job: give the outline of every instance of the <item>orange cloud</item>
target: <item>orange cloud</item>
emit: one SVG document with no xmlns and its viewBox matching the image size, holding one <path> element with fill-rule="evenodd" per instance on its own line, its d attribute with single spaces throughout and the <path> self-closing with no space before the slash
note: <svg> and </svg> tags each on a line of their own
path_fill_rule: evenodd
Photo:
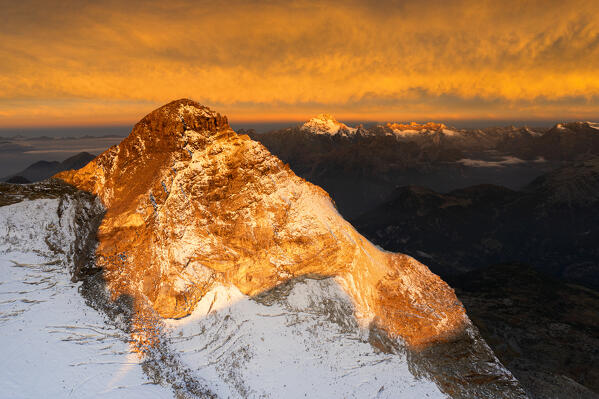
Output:
<svg viewBox="0 0 599 399">
<path fill-rule="evenodd" d="M 486 118 L 591 118 L 599 116 L 599 21 L 599 4 L 595 1 L 457 1 L 453 2 L 429 0 L 360 2 L 284 1 L 230 2 L 189 1 L 167 2 L 152 1 L 127 3 L 105 0 L 89 4 L 25 0 L 4 6 L 0 22 L 0 126 L 51 123 L 130 123 L 154 106 L 179 97 L 190 97 L 213 106 L 237 120 L 276 120 L 305 117 L 322 110 L 357 119 Z"/>
</svg>

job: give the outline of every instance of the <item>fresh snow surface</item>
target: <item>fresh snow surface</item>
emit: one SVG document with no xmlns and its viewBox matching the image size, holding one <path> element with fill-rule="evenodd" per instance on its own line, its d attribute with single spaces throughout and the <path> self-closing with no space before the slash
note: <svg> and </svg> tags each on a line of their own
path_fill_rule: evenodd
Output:
<svg viewBox="0 0 599 399">
<path fill-rule="evenodd" d="M 59 199 L 41 199 L 0 207 L 0 337 L 0 398 L 173 398 L 172 390 L 150 383 L 143 373 L 138 356 L 130 352 L 127 334 L 108 323 L 101 314 L 86 305 L 84 299 L 78 291 L 80 283 L 72 283 L 63 258 L 50 252 L 44 240 L 47 236 L 59 237 L 67 247 L 67 240 L 72 237 L 72 226 L 67 223 L 68 215 L 58 218 Z"/>
<path fill-rule="evenodd" d="M 322 280 L 307 279 L 295 282 L 283 293 L 270 293 L 259 299 L 248 298 L 233 287 L 219 286 L 213 289 L 200 301 L 191 315 L 180 320 L 167 320 L 167 330 L 174 349 L 180 353 L 182 363 L 213 385 L 209 387 L 221 397 L 288 398 L 446 398 L 433 382 L 423 377 L 417 378 L 410 371 L 405 353 L 389 354 L 376 351 L 368 341 L 368 331 L 359 328 L 354 316 L 352 303 L 333 277 Z"/>
</svg>

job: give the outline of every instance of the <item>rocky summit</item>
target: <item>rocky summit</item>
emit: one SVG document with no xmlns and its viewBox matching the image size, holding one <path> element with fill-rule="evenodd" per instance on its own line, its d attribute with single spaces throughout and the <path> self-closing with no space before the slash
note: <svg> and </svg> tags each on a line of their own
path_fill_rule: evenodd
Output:
<svg viewBox="0 0 599 399">
<path fill-rule="evenodd" d="M 357 305 L 357 312 L 368 324 L 371 320 L 415 346 L 433 342 L 462 329 L 467 322 L 463 309 L 450 288 L 424 266 L 407 256 L 380 251 L 357 233 L 338 213 L 326 192 L 298 177 L 261 145 L 232 131 L 224 117 L 186 99 L 169 104 L 151 113 L 136 125 L 129 137 L 80 170 L 61 173 L 57 177 L 99 197 L 108 210 L 99 230 L 98 264 L 106 271 L 106 278 L 115 295 L 127 294 L 146 297 L 162 317 L 182 317 L 188 315 L 198 301 L 214 284 L 231 283 L 247 295 L 256 295 L 295 277 L 310 275 L 324 277 L 335 276 Z"/>
<path fill-rule="evenodd" d="M 371 349 L 365 352 L 383 354 L 390 361 L 404 361 L 411 365 L 405 372 L 416 380 L 398 384 L 395 368 L 379 372 L 396 381 L 393 386 L 376 388 L 390 397 L 414 397 L 419 381 L 430 381 L 437 393 L 430 397 L 526 397 L 518 383 L 496 358 L 471 323 L 451 288 L 422 264 L 407 255 L 386 252 L 371 244 L 340 216 L 326 191 L 300 178 L 259 143 L 232 131 L 225 117 L 193 101 L 182 98 L 157 109 L 137 123 L 128 137 L 80 169 L 59 173 L 56 178 L 96 196 L 107 210 L 98 228 L 96 252 L 90 270 L 99 270 L 113 300 L 131 298 L 134 305 L 131 333 L 141 353 L 148 355 L 172 341 L 162 338 L 178 328 L 184 337 L 186 323 L 201 323 L 203 333 L 190 332 L 189 340 L 199 336 L 206 337 L 194 350 L 224 348 L 230 340 L 248 344 L 228 354 L 237 360 L 233 363 L 213 359 L 227 388 L 223 392 L 237 392 L 234 396 L 255 397 L 259 391 L 268 396 L 286 391 L 267 387 L 260 371 L 265 365 L 261 363 L 241 376 L 243 367 L 276 347 L 276 338 L 264 331 L 262 322 L 242 329 L 253 316 L 264 317 L 265 307 L 283 306 L 288 314 L 322 315 L 342 328 L 338 340 L 352 334 Z M 327 328 L 298 329 L 296 320 L 281 327 L 305 338 L 300 353 L 327 342 Z M 355 358 L 356 373 L 375 369 Z M 318 393 L 318 388 L 307 384 L 297 387 L 303 393 Z M 336 395 L 356 394 L 361 388 L 349 386 L 350 391 L 330 391 Z M 269 354 L 268 359 L 288 356 L 282 352 Z M 323 362 L 329 349 L 323 349 L 317 356 Z M 289 370 L 278 367 L 275 372 L 280 377 Z M 334 378 L 338 383 L 348 376 L 343 372 Z M 248 300 L 263 307 L 243 307 Z M 230 330 L 228 338 L 217 332 Z M 209 342 L 205 334 L 217 334 Z M 209 316 L 228 312 L 228 317 Z M 349 360 L 355 355 L 341 351 Z"/>
</svg>

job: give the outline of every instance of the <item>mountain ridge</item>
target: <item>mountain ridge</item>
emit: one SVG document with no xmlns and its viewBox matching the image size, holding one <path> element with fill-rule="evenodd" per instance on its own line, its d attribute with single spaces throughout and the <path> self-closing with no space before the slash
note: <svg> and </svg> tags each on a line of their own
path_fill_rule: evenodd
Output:
<svg viewBox="0 0 599 399">
<path fill-rule="evenodd" d="M 73 169 L 79 169 L 95 158 L 95 155 L 88 153 L 90 152 L 83 151 L 65 159 L 62 161 L 47 161 L 43 160 L 35 162 L 23 170 L 6 177 L 3 181 L 7 181 L 16 177 L 20 177 L 28 180 L 21 183 L 34 182 L 44 180 L 62 171 Z"/>
</svg>

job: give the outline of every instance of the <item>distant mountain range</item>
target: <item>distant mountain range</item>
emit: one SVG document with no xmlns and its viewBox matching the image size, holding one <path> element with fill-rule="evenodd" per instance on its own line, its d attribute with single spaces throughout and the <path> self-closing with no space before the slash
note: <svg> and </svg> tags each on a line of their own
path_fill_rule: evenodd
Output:
<svg viewBox="0 0 599 399">
<path fill-rule="evenodd" d="M 549 129 L 536 129 L 511 127 L 479 129 L 454 129 L 439 123 L 409 124 L 388 123 L 369 127 L 359 126 L 352 128 L 325 114 L 321 114 L 302 125 L 260 134 L 252 130 L 239 131 L 264 144 L 276 156 L 288 163 L 297 174 L 322 187 L 330 193 L 344 216 L 352 218 L 381 203 L 400 185 L 422 185 L 443 192 L 476 184 L 491 183 L 519 189 L 536 177 L 566 163 L 599 155 L 599 124 L 584 122 L 558 124 Z"/>
<path fill-rule="evenodd" d="M 316 148 L 315 141 L 323 147 L 332 142 L 343 145 L 349 142 L 363 142 L 363 138 L 382 137 L 387 138 L 386 143 L 395 147 L 400 143 L 415 143 L 420 151 L 417 161 L 434 161 L 453 160 L 471 152 L 490 150 L 506 152 L 525 160 L 533 160 L 540 157 L 550 160 L 566 160 L 581 159 L 590 154 L 599 154 L 599 123 L 583 122 L 558 123 L 551 128 L 507 127 L 492 127 L 481 129 L 458 129 L 449 127 L 441 123 L 430 122 L 422 124 L 413 122 L 404 124 L 391 122 L 368 127 L 362 125 L 350 127 L 338 121 L 332 115 L 320 114 L 302 125 L 259 134 L 252 130 L 241 131 L 257 139 L 278 152 L 282 152 L 281 141 L 286 140 L 286 151 L 292 153 L 298 150 L 297 145 L 300 140 L 311 144 L 312 149 L 323 152 L 324 148 Z M 407 166 L 403 164 L 390 166 Z"/>
<path fill-rule="evenodd" d="M 47 161 L 43 160 L 34 163 L 23 170 L 10 176 L 3 178 L 2 180 L 9 183 L 24 184 L 44 180 L 62 171 L 81 168 L 95 158 L 95 155 L 85 152 L 81 152 L 60 162 L 58 161 Z"/>
</svg>

